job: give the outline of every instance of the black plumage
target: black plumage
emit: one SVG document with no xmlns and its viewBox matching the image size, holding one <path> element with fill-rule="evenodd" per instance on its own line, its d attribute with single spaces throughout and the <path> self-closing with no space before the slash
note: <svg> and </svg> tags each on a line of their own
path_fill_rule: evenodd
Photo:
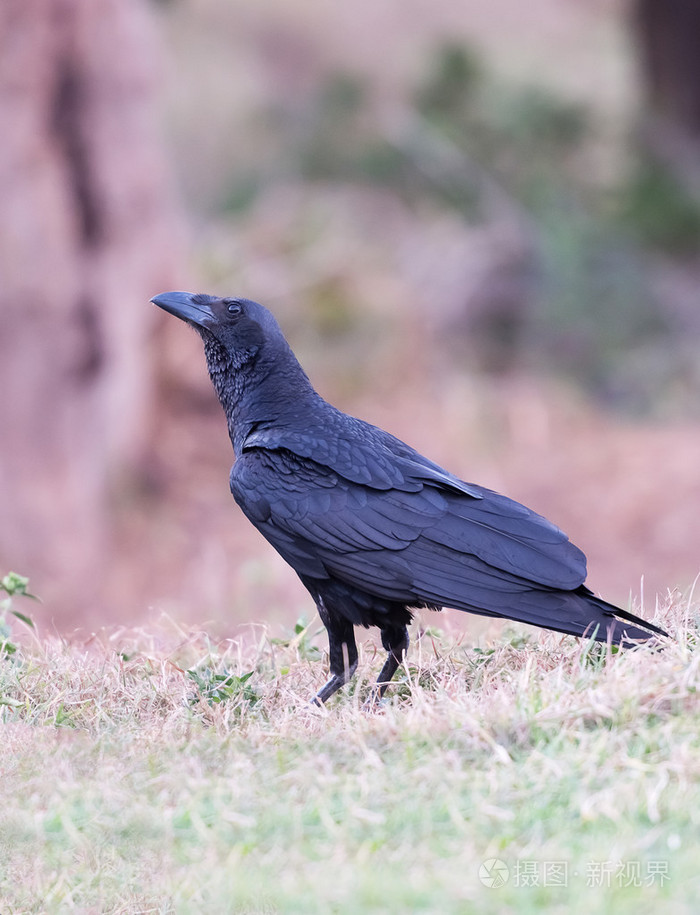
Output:
<svg viewBox="0 0 700 915">
<path fill-rule="evenodd" d="M 379 676 L 377 694 L 381 696 L 407 650 L 411 608 L 447 606 L 486 616 L 507 618 L 562 632 L 628 646 L 664 633 L 661 629 L 596 597 L 585 585 L 586 557 L 556 526 L 523 505 L 478 485 L 464 482 L 381 429 L 339 411 L 316 393 L 268 309 L 252 301 L 173 292 L 157 296 L 151 301 L 195 327 L 203 339 L 209 373 L 223 407 L 236 458 L 230 477 L 231 494 L 251 522 L 291 565 L 313 597 L 328 632 L 331 678 L 315 698 L 323 702 L 351 677 L 358 663 L 353 626 L 379 626 L 388 658 Z"/>
</svg>

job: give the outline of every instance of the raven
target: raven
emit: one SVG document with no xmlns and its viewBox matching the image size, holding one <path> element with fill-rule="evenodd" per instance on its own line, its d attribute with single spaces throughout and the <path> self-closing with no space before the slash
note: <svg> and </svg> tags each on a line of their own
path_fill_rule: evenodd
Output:
<svg viewBox="0 0 700 915">
<path fill-rule="evenodd" d="M 411 608 L 455 608 L 484 616 L 507 618 L 561 632 L 629 646 L 665 631 L 599 598 L 584 585 L 587 558 L 560 529 L 530 509 L 498 493 L 459 479 L 387 432 L 338 410 L 315 391 L 270 311 L 252 300 L 168 291 L 150 301 L 196 328 L 203 340 L 209 374 L 227 418 L 228 430 L 236 458 L 230 474 L 230 491 L 245 515 L 292 567 L 312 596 L 329 636 L 330 678 L 313 700 L 320 705 L 350 680 L 358 663 L 354 626 L 378 626 L 387 656 L 373 693 L 381 697 L 407 651 Z"/>
</svg>

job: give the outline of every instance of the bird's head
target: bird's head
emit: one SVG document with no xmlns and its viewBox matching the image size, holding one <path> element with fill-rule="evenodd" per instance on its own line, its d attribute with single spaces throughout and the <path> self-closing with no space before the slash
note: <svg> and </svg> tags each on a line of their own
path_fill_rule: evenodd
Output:
<svg viewBox="0 0 700 915">
<path fill-rule="evenodd" d="M 209 374 L 228 419 L 229 431 L 235 450 L 241 445 L 239 439 L 252 422 L 266 421 L 289 409 L 289 405 L 316 396 L 308 378 L 293 354 L 274 316 L 263 306 L 251 300 L 175 291 L 161 294 L 150 299 L 154 304 L 184 321 L 198 331 L 203 340 Z"/>
<path fill-rule="evenodd" d="M 255 357 L 266 342 L 283 341 L 283 335 L 273 315 L 261 305 L 250 300 L 174 291 L 155 296 L 151 301 L 164 310 L 183 320 L 198 331 L 206 344 L 218 343 L 229 355 L 236 365 Z"/>
</svg>

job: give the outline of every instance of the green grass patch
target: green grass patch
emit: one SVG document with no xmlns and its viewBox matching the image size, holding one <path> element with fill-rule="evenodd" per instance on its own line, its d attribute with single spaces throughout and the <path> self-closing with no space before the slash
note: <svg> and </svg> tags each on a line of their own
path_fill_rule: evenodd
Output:
<svg viewBox="0 0 700 915">
<path fill-rule="evenodd" d="M 381 660 L 365 648 L 356 684 L 319 711 L 307 702 L 326 676 L 325 636 L 300 623 L 288 640 L 252 635 L 214 645 L 204 635 L 173 632 L 106 633 L 87 644 L 18 636 L 16 651 L 0 662 L 1 775 L 3 790 L 0 811 L 0 894 L 2 914 L 83 911 L 106 913 L 263 912 L 318 913 L 611 912 L 694 911 L 700 891 L 696 849 L 700 833 L 700 663 L 692 645 L 697 628 L 688 607 L 677 604 L 662 615 L 677 639 L 663 652 L 640 650 L 612 654 L 577 640 L 521 628 L 469 648 L 431 630 L 418 639 L 383 708 L 370 714 L 361 707 Z"/>
</svg>

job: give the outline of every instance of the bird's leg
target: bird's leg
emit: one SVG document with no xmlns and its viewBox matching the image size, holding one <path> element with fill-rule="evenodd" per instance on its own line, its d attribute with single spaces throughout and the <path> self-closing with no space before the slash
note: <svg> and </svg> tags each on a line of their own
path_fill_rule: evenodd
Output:
<svg viewBox="0 0 700 915">
<path fill-rule="evenodd" d="M 331 677 L 328 681 L 316 695 L 312 701 L 315 705 L 320 705 L 350 680 L 356 669 L 358 661 L 358 654 L 354 634 L 354 626 L 342 616 L 330 612 L 319 597 L 317 604 L 319 614 L 328 632 L 330 668 Z"/>
<path fill-rule="evenodd" d="M 373 706 L 382 698 L 389 683 L 395 674 L 407 651 L 409 644 L 409 638 L 408 631 L 406 626 L 381 629 L 381 637 L 383 646 L 388 652 L 387 658 L 380 673 L 377 681 L 367 701 L 367 706 Z"/>
</svg>

